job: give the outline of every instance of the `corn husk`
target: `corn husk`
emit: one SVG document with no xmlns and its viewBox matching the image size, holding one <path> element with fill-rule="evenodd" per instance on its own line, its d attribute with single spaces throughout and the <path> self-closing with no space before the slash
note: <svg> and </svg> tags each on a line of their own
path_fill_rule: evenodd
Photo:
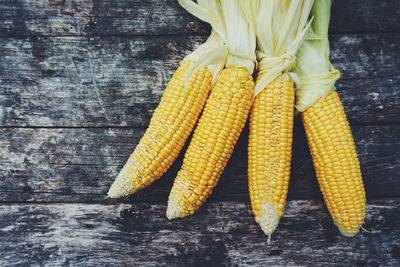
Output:
<svg viewBox="0 0 400 267">
<path fill-rule="evenodd" d="M 296 101 L 295 106 L 298 111 L 303 111 L 314 104 L 317 100 L 326 96 L 330 91 L 335 89 L 334 84 L 340 77 L 339 71 L 334 68 L 329 59 L 329 49 L 328 30 L 330 18 L 330 14 L 331 0 L 315 0 L 311 13 L 312 13 L 313 19 L 310 31 L 305 41 L 300 48 L 297 54 L 296 66 L 294 70 L 300 81 L 296 89 Z"/>
<path fill-rule="evenodd" d="M 240 5 L 241 0 L 198 0 L 197 3 L 191 0 L 178 0 L 179 4 L 189 12 L 200 19 L 208 23 L 212 26 L 213 37 L 216 41 L 213 45 L 208 47 L 212 50 L 214 50 L 212 54 L 201 58 L 198 62 L 203 65 L 207 63 L 211 68 L 215 68 L 214 73 L 225 67 L 244 67 L 252 74 L 256 65 L 256 57 L 255 55 L 256 41 L 254 30 L 248 22 L 241 10 Z M 196 68 L 201 68 L 202 65 L 198 65 L 193 71 L 196 71 Z M 212 56 L 217 60 L 212 61 Z"/>
<path fill-rule="evenodd" d="M 308 19 L 313 2 L 312 0 L 253 0 L 251 1 L 242 1 L 241 5 L 246 17 L 255 29 L 258 47 L 257 58 L 259 62 L 258 71 L 263 74 L 262 78 L 258 80 L 254 90 L 256 96 L 271 82 L 278 76 L 285 72 L 289 72 L 295 65 L 295 57 L 298 49 L 302 43 L 308 30 L 310 25 Z M 296 77 L 293 77 L 296 82 Z"/>
</svg>

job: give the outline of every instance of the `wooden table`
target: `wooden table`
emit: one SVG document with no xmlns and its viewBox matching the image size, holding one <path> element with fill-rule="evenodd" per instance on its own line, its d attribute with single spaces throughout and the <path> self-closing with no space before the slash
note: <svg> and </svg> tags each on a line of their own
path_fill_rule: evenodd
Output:
<svg viewBox="0 0 400 267">
<path fill-rule="evenodd" d="M 400 14 L 400 0 L 334 0 L 331 30 L 332 61 L 343 73 L 337 87 L 352 126 L 362 167 L 368 200 L 368 213 L 364 229 L 357 237 L 347 238 L 339 234 L 322 202 L 300 119 L 295 120 L 294 149 L 289 199 L 286 213 L 270 244 L 251 216 L 246 179 L 246 141 L 249 130 L 244 131 L 230 162 L 211 198 L 197 214 L 184 219 L 169 221 L 165 218 L 166 200 L 175 175 L 182 161 L 182 155 L 168 173 L 150 187 L 131 197 L 114 201 L 105 199 L 106 191 L 143 133 L 169 79 L 181 59 L 207 38 L 210 29 L 178 6 L 175 0 L 51 0 L 1 0 L 0 8 L 0 266 L 102 266 L 121 265 L 176 266 L 265 265 L 316 266 L 326 265 L 349 266 L 400 266 Z"/>
</svg>

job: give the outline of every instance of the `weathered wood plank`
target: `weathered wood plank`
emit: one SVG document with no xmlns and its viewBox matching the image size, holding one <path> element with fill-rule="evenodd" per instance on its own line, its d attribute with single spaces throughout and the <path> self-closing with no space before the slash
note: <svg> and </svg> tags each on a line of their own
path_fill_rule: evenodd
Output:
<svg viewBox="0 0 400 267">
<path fill-rule="evenodd" d="M 387 200 L 369 202 L 365 227 L 369 232 L 364 231 L 352 238 L 343 237 L 339 234 L 322 204 L 316 201 L 293 201 L 289 203 L 286 213 L 272 239 L 272 243 L 268 244 L 265 236 L 254 221 L 248 205 L 232 202 L 209 203 L 195 215 L 184 219 L 169 221 L 165 218 L 165 205 L 151 205 L 147 204 L 110 206 L 104 205 L 62 204 L 46 205 L 34 204 L 0 205 L 0 264 L 7 266 L 13 265 L 64 266 L 108 266 L 112 265 L 161 266 L 314 266 L 400 266 L 400 220 L 400 200 Z"/>
<path fill-rule="evenodd" d="M 58 0 L 45 1 L 29 0 L 2 0 L 0 7 L 0 36 L 38 36 L 71 35 L 133 35 L 138 34 L 142 35 L 177 34 L 195 34 L 209 32 L 208 24 L 202 23 L 180 7 L 176 0 L 127 0 L 123 1 L 101 0 L 96 1 L 88 0 L 68 0 L 64 1 Z M 331 32 L 354 32 L 400 31 L 400 4 L 398 0 L 385 0 L 381 1 L 369 0 L 333 0 Z"/>
<path fill-rule="evenodd" d="M 169 37 L 147 37 L 127 38 L 115 37 L 89 38 L 73 37 L 9 39 L 0 39 L 0 55 L 2 59 L 0 66 L 0 126 L 67 126 L 82 127 L 93 126 L 97 127 L 118 126 L 141 127 L 148 124 L 150 116 L 157 104 L 166 84 L 181 59 L 197 45 L 203 41 L 204 37 Z M 343 71 L 342 80 L 337 84 L 350 120 L 354 123 L 400 122 L 400 45 L 400 34 L 364 34 L 362 35 L 336 35 L 332 37 L 332 58 L 335 65 Z"/>
<path fill-rule="evenodd" d="M 6 4 L 0 6 L 0 36 L 47 36 L 74 35 L 78 36 L 124 35 L 194 34 L 203 33 L 210 30 L 207 24 L 199 21 L 179 6 L 176 0 L 126 0 L 122 1 L 102 0 L 95 1 L 89 0 L 46 1 L 26 0 L 18 1 L 6 0 Z"/>
<path fill-rule="evenodd" d="M 106 129 L 102 128 L 92 129 L 9 129 L 0 129 L 0 178 L 0 201 L 5 202 L 94 202 L 111 203 L 104 198 L 108 188 L 143 133 L 143 129 Z M 376 198 L 400 196 L 400 126 L 354 126 L 353 130 L 361 161 L 368 198 Z M 304 133 L 297 119 L 294 137 L 294 153 L 292 167 L 292 176 L 289 195 L 290 199 L 317 199 L 321 197 L 315 177 L 314 171 L 306 143 Z M 245 130 L 225 171 L 210 201 L 227 200 L 248 201 L 247 180 L 247 130 Z M 151 186 L 126 199 L 121 199 L 114 202 L 166 202 L 174 178 L 181 165 L 183 153 L 181 155 L 169 172 Z"/>
</svg>

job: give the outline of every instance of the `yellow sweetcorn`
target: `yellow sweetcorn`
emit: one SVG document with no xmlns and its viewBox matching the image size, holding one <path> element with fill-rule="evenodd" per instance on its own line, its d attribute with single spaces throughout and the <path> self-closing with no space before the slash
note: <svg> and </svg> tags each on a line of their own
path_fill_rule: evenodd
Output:
<svg viewBox="0 0 400 267">
<path fill-rule="evenodd" d="M 211 193 L 227 163 L 246 121 L 252 102 L 254 82 L 249 72 L 245 68 L 230 67 L 222 71 L 221 75 L 211 93 L 195 131 L 189 147 L 185 155 L 184 162 L 175 180 L 169 199 L 167 215 L 169 218 L 182 217 L 192 214 L 199 209 Z"/>
<path fill-rule="evenodd" d="M 338 227 L 341 233 L 346 236 L 352 236 L 358 233 L 360 227 L 364 222 L 366 207 L 366 200 L 356 148 L 349 124 L 346 117 L 341 101 L 338 95 L 335 91 L 331 91 L 326 97 L 320 99 L 302 113 L 302 118 L 320 187 L 327 206 L 335 223 Z"/>
<path fill-rule="evenodd" d="M 108 197 L 115 198 L 122 197 L 133 193 L 147 186 L 159 178 L 165 173 L 175 160 L 195 125 L 205 104 L 213 83 L 218 75 L 225 62 L 226 52 L 217 35 L 213 32 L 207 41 L 184 59 L 169 82 L 158 106 L 154 112 L 150 124 L 143 137 L 140 141 L 115 180 L 108 192 Z"/>
<path fill-rule="evenodd" d="M 249 190 L 252 208 L 256 221 L 269 238 L 276 228 L 284 212 L 290 175 L 290 167 L 292 147 L 292 138 L 294 103 L 294 83 L 292 75 L 288 73 L 294 65 L 296 51 L 301 44 L 308 27 L 307 21 L 313 1 L 309 0 L 300 1 L 278 0 L 264 1 L 260 0 L 242 2 L 242 7 L 245 13 L 256 29 L 258 48 L 257 55 L 259 62 L 259 72 L 255 88 L 255 97 L 250 117 L 250 129 L 248 149 L 248 164 Z"/>
<path fill-rule="evenodd" d="M 226 65 L 219 77 L 209 97 L 184 158 L 183 165 L 176 178 L 169 197 L 166 215 L 170 219 L 187 216 L 195 213 L 206 200 L 215 186 L 232 153 L 234 147 L 245 124 L 252 103 L 254 82 L 251 75 L 255 66 L 255 35 L 240 9 L 240 0 L 205 0 L 195 3 L 190 0 L 180 0 L 181 5 L 193 14 L 210 23 L 214 31 L 218 33 L 227 48 L 228 54 Z"/>
<path fill-rule="evenodd" d="M 193 67 L 194 62 L 190 60 L 186 60 L 181 63 L 167 86 L 159 105 L 154 112 L 149 126 L 144 135 L 124 166 L 108 193 L 109 197 L 116 198 L 128 195 L 147 186 L 163 175 L 173 163 L 177 157 L 199 116 L 205 103 L 211 88 L 211 81 L 212 77 L 207 68 L 203 68 L 197 71 L 188 78 L 187 86 L 184 86 L 184 81 L 187 73 Z"/>
<path fill-rule="evenodd" d="M 356 148 L 349 124 L 346 117 L 342 103 L 338 95 L 334 90 L 334 85 L 340 74 L 332 65 L 329 60 L 328 28 L 330 17 L 331 0 L 315 0 L 312 12 L 313 18 L 310 35 L 298 51 L 296 71 L 302 83 L 296 91 L 296 107 L 299 111 L 303 111 L 302 118 L 319 184 L 326 204 L 335 224 L 343 235 L 350 236 L 357 234 L 364 221 L 366 209 L 366 198 Z"/>
<path fill-rule="evenodd" d="M 248 167 L 249 185 L 249 189 L 253 212 L 256 216 L 255 221 L 260 224 L 268 235 L 273 232 L 283 214 L 286 202 L 290 172 L 290 166 L 292 146 L 292 134 L 294 110 L 293 108 L 294 98 L 294 85 L 292 80 L 289 75 L 285 73 L 280 75 L 273 81 L 259 94 L 250 114 L 250 131 L 248 152 L 249 162 Z"/>
</svg>

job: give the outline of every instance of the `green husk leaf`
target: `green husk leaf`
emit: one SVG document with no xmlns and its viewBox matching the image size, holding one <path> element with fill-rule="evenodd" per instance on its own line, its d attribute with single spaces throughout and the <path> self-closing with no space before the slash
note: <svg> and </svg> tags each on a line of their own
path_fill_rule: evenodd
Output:
<svg viewBox="0 0 400 267">
<path fill-rule="evenodd" d="M 335 82 L 340 78 L 340 72 L 333 67 L 329 59 L 329 47 L 328 32 L 330 17 L 331 0 L 315 0 L 312 9 L 311 14 L 313 18 L 310 31 L 302 45 L 297 52 L 297 57 L 296 66 L 294 70 L 301 82 L 296 88 L 296 101 L 295 106 L 298 111 L 303 111 L 314 104 L 319 99 L 326 96 L 330 91 L 335 89 L 334 86 Z"/>
</svg>

